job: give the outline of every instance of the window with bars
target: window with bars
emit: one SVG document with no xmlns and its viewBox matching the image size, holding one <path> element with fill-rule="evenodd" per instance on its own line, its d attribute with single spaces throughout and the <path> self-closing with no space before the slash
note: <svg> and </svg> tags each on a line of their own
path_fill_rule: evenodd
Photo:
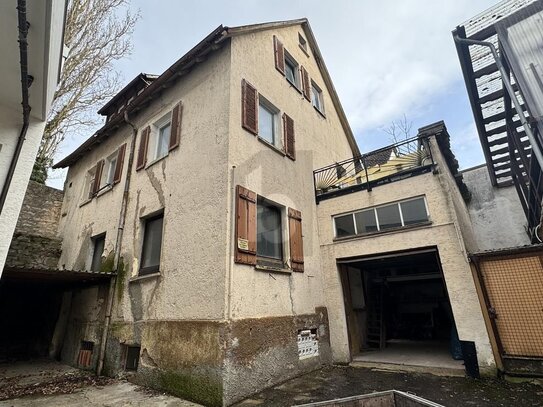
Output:
<svg viewBox="0 0 543 407">
<path fill-rule="evenodd" d="M 335 237 L 338 238 L 360 235 L 401 228 L 424 223 L 429 221 L 429 214 L 424 196 L 410 199 L 358 211 L 343 215 L 338 215 L 333 218 L 334 223 Z"/>
</svg>

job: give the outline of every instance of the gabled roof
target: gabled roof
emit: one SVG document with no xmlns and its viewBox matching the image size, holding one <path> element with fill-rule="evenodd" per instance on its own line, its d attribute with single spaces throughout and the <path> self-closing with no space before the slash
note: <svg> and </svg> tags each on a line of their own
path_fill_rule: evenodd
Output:
<svg viewBox="0 0 543 407">
<path fill-rule="evenodd" d="M 173 85 L 178 79 L 186 74 L 197 64 L 203 62 L 208 54 L 221 48 L 224 40 L 228 38 L 253 32 L 280 28 L 297 25 L 302 25 L 305 34 L 309 45 L 312 50 L 327 87 L 354 156 L 361 155 L 357 144 L 327 69 L 308 21 L 306 18 L 292 20 L 264 23 L 233 27 L 219 26 L 208 35 L 199 43 L 179 59 L 140 93 L 125 109 L 126 114 L 132 114 L 142 109 L 164 89 Z M 115 116 L 74 151 L 52 167 L 54 168 L 62 168 L 70 166 L 79 160 L 82 156 L 104 140 L 110 133 L 124 124 L 124 116 L 119 114 Z M 100 109 L 100 113 L 105 109 L 107 105 Z"/>
</svg>

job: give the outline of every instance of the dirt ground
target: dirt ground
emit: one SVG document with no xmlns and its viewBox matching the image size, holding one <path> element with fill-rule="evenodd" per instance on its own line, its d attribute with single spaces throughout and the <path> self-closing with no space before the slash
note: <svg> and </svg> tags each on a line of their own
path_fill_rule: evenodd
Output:
<svg viewBox="0 0 543 407">
<path fill-rule="evenodd" d="M 198 405 L 178 398 L 144 388 L 125 381 L 102 377 L 98 378 L 90 372 L 80 370 L 49 360 L 39 360 L 35 361 L 0 365 L 0 407 L 58 407 L 63 406 L 93 407 L 112 406 L 135 407 L 197 407 Z"/>
<path fill-rule="evenodd" d="M 343 367 L 328 367 L 291 380 L 266 390 L 235 406 L 242 407 L 259 405 L 266 406 L 287 406 L 327 400 L 393 389 L 411 393 L 448 407 L 473 406 L 489 407 L 508 406 L 516 407 L 543 406 L 543 386 L 539 383 L 530 382 L 516 383 L 495 379 L 473 379 L 458 377 L 445 377 L 416 373 L 388 372 L 365 368 Z"/>
</svg>

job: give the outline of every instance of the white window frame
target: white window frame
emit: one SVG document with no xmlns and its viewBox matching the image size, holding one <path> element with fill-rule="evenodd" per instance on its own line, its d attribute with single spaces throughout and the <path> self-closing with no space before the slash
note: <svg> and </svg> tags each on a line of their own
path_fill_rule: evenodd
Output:
<svg viewBox="0 0 543 407">
<path fill-rule="evenodd" d="M 321 88 L 312 80 L 311 81 L 311 103 L 313 107 L 321 113 L 324 114 L 325 112 L 324 103 L 323 92 Z M 318 107 L 315 103 L 315 98 L 318 102 L 319 106 Z M 314 91 L 314 90 L 316 90 L 316 97 Z"/>
<path fill-rule="evenodd" d="M 84 197 L 84 201 L 86 201 L 92 199 L 92 195 L 91 194 L 94 188 L 94 183 L 97 181 L 95 180 L 96 174 L 96 166 L 93 166 L 92 168 L 87 171 L 85 181 Z"/>
<path fill-rule="evenodd" d="M 272 146 L 280 150 L 284 149 L 283 148 L 283 137 L 281 129 L 281 111 L 272 103 L 267 99 L 261 95 L 259 95 L 258 108 L 260 111 L 260 105 L 273 114 L 273 142 L 270 142 L 266 139 L 261 136 L 259 127 L 258 138 L 267 144 Z M 259 119 L 259 126 L 261 122 Z"/>
<path fill-rule="evenodd" d="M 334 239 L 340 239 L 353 237 L 363 235 L 368 235 L 379 232 L 391 230 L 392 231 L 416 226 L 420 224 L 424 224 L 431 221 L 427 200 L 425 195 L 419 196 L 379 205 L 374 207 L 366 208 L 350 212 L 340 214 L 332 216 L 333 224 Z M 423 199 L 427 220 L 419 223 L 409 225 L 405 225 L 401 205 L 402 203 Z M 402 225 L 397 228 L 381 229 L 380 223 L 377 211 L 380 208 L 393 205 L 397 205 Z M 363 232 L 359 233 L 357 227 L 355 214 L 362 212 L 370 211 L 373 210 L 376 222 L 377 231 L 371 232 Z M 352 216 L 355 234 L 354 235 L 342 236 L 337 236 L 336 218 L 347 216 L 348 215 Z"/>
<path fill-rule="evenodd" d="M 159 141 L 160 133 L 162 129 L 169 125 L 170 127 L 170 138 L 172 129 L 171 126 L 172 122 L 171 117 L 172 112 L 170 111 L 154 122 L 151 126 L 151 132 L 149 137 L 148 154 L 150 161 L 147 166 L 169 155 L 169 150 L 168 147 L 163 155 L 159 156 Z M 169 137 L 168 139 L 168 146 L 169 144 Z"/>
<path fill-rule="evenodd" d="M 288 83 L 289 83 L 297 89 L 300 90 L 301 86 L 300 85 L 300 71 L 299 73 L 300 66 L 298 62 L 296 60 L 288 51 L 284 50 L 285 73 L 285 77 Z M 286 73 L 287 69 L 287 64 L 289 64 L 293 66 L 294 76 L 294 82 L 291 81 L 288 77 Z"/>
<path fill-rule="evenodd" d="M 107 186 L 112 186 L 114 181 L 116 167 L 117 165 L 118 154 L 118 150 L 117 150 L 105 159 L 104 168 L 107 170 L 102 172 L 102 178 L 100 181 L 100 189 L 101 189 Z"/>
</svg>

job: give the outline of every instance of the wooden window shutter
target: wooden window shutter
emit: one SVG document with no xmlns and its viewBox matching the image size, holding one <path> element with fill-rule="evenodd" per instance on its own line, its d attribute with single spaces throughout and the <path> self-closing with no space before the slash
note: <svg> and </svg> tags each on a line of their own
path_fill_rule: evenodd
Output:
<svg viewBox="0 0 543 407">
<path fill-rule="evenodd" d="M 293 119 L 289 117 L 285 112 L 283 115 L 283 132 L 285 140 L 285 154 L 294 161 L 295 159 L 295 139 L 294 124 Z"/>
<path fill-rule="evenodd" d="M 289 227 L 290 258 L 292 271 L 303 272 L 304 268 L 303 242 L 302 227 L 302 222 L 301 211 L 290 208 L 288 209 Z"/>
<path fill-rule="evenodd" d="M 181 131 L 182 117 L 183 107 L 181 102 L 174 107 L 172 111 L 171 128 L 169 144 L 169 151 L 171 151 L 179 146 L 180 141 Z"/>
<path fill-rule="evenodd" d="M 258 133 L 258 94 L 256 90 L 248 81 L 242 80 L 242 127 L 250 132 L 255 135 Z"/>
<path fill-rule="evenodd" d="M 114 175 L 113 183 L 115 184 L 119 182 L 120 182 L 122 175 L 122 171 L 123 167 L 126 148 L 126 143 L 125 143 L 119 147 L 117 157 L 116 165 Z"/>
<path fill-rule="evenodd" d="M 273 37 L 274 45 L 275 65 L 276 69 L 284 75 L 285 75 L 285 69 L 284 48 L 282 42 L 279 41 L 275 35 Z"/>
<path fill-rule="evenodd" d="M 96 195 L 100 188 L 100 183 L 104 164 L 104 160 L 103 159 L 99 161 L 98 161 L 96 165 L 96 169 L 93 187 L 93 195 Z"/>
<path fill-rule="evenodd" d="M 235 262 L 243 264 L 256 265 L 256 235 L 257 227 L 256 222 L 257 218 L 256 203 L 256 193 L 253 192 L 237 184 L 236 191 L 236 213 L 235 236 Z"/>
<path fill-rule="evenodd" d="M 311 100 L 311 96 L 310 91 L 311 91 L 310 86 L 310 81 L 308 73 L 306 69 L 302 66 L 301 65 L 300 72 L 301 70 L 302 86 L 303 94 L 305 98 L 309 101 Z"/>
<path fill-rule="evenodd" d="M 137 171 L 145 167 L 147 158 L 147 154 L 148 144 L 150 132 L 150 126 L 147 126 L 143 131 L 141 136 L 140 141 L 137 159 L 136 171 Z"/>
</svg>

